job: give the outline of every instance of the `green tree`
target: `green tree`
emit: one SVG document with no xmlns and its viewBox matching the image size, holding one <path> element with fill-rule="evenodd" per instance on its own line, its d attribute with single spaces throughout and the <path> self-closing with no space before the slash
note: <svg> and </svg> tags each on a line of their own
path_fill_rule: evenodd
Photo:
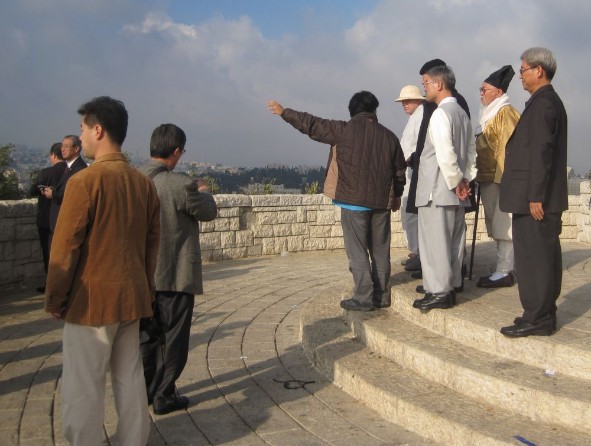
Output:
<svg viewBox="0 0 591 446">
<path fill-rule="evenodd" d="M 13 148 L 13 144 L 8 144 L 0 147 L 0 200 L 17 200 L 23 198 L 25 194 L 23 192 L 20 188 L 18 182 L 18 178 L 15 170 L 10 167 L 10 165 L 13 161 L 11 156 Z"/>
<path fill-rule="evenodd" d="M 307 194 L 317 194 L 320 192 L 320 188 L 319 183 L 318 181 L 313 181 L 313 182 L 304 186 L 305 192 Z"/>
<path fill-rule="evenodd" d="M 220 193 L 221 189 L 221 188 L 217 183 L 215 179 L 211 176 L 207 175 L 207 176 L 201 178 L 201 180 L 208 184 L 208 188 L 209 186 L 209 191 L 212 195 Z"/>
<path fill-rule="evenodd" d="M 276 178 L 271 178 L 273 179 L 264 179 L 262 183 L 262 188 L 263 194 L 273 194 L 273 187 L 276 183 Z"/>
</svg>

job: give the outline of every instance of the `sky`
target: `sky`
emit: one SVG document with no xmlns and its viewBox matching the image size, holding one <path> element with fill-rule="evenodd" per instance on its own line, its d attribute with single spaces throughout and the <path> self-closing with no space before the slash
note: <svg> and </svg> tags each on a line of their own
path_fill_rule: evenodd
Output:
<svg viewBox="0 0 591 446">
<path fill-rule="evenodd" d="M 393 102 L 404 85 L 420 85 L 419 68 L 427 61 L 439 57 L 455 70 L 458 91 L 467 99 L 475 124 L 480 110 L 478 87 L 491 72 L 509 63 L 518 71 L 522 51 L 535 45 L 552 49 L 559 65 L 553 83 L 565 105 L 569 118 L 569 164 L 580 174 L 591 169 L 591 152 L 587 143 L 591 98 L 591 84 L 587 78 L 591 64 L 591 2 L 581 0 L 232 0 L 3 0 L 0 4 L 0 144 L 12 143 L 47 149 L 66 134 L 79 134 L 78 106 L 96 96 L 107 95 L 124 101 L 130 117 L 124 151 L 148 157 L 151 131 L 161 123 L 173 122 L 187 132 L 186 160 L 250 167 L 274 164 L 318 166 L 326 163 L 329 147 L 310 140 L 266 109 L 266 100 L 273 99 L 288 107 L 326 118 L 348 120 L 347 102 L 356 91 L 369 90 L 379 98 L 378 119 L 400 137 L 407 119 L 400 104 Z M 521 111 L 530 94 L 523 90 L 517 73 L 508 91 L 512 104 Z"/>
</svg>

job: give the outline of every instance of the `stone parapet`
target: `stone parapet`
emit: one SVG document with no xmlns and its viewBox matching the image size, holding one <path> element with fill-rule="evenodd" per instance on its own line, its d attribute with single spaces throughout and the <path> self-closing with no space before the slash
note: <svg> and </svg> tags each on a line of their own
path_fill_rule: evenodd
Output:
<svg viewBox="0 0 591 446">
<path fill-rule="evenodd" d="M 304 251 L 328 251 L 344 248 L 340 218 L 340 209 L 332 204 L 331 200 L 323 195 L 250 195 L 221 194 L 214 196 L 220 212 L 214 221 L 201 223 L 201 249 L 203 261 L 211 261 Z M 42 282 L 44 273 L 35 223 L 36 200 L 0 201 L 0 289 L 22 285 L 31 280 Z M 581 183 L 581 196 L 569 196 L 569 210 L 563 214 L 563 230 L 561 238 L 565 241 L 578 241 L 591 243 L 591 184 L 587 181 Z M 392 215 L 391 227 L 392 231 L 391 247 L 396 248 L 407 246 L 400 219 L 400 212 Z M 484 220 L 484 213 L 481 206 L 476 236 L 477 241 L 489 241 Z M 472 243 L 474 215 L 469 213 L 466 217 L 467 229 L 467 244 Z"/>
</svg>

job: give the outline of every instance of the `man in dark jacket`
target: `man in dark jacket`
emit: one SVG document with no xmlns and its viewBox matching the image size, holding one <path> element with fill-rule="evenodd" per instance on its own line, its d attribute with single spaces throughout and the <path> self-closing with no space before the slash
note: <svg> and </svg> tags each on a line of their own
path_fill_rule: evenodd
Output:
<svg viewBox="0 0 591 446">
<path fill-rule="evenodd" d="M 32 192 L 38 196 L 37 216 L 36 220 L 42 252 L 45 271 L 46 275 L 48 270 L 49 252 L 50 224 L 50 212 L 51 200 L 46 197 L 44 193 L 45 188 L 56 187 L 64 173 L 65 165 L 61 151 L 62 143 L 54 143 L 51 148 L 49 158 L 51 166 L 43 169 L 38 173 L 36 181 L 32 188 Z M 36 288 L 38 292 L 45 292 L 45 286 Z"/>
<path fill-rule="evenodd" d="M 551 84 L 556 68 L 555 56 L 547 48 L 531 48 L 522 53 L 520 73 L 523 86 L 531 95 L 513 133 L 506 146 L 505 168 L 501 183 L 499 204 L 501 211 L 513 213 L 513 239 L 520 300 L 524 311 L 522 316 L 515 319 L 514 325 L 501 328 L 501 333 L 507 336 L 518 337 L 533 335 L 551 335 L 556 329 L 556 301 L 561 291 L 562 263 L 560 240 L 562 212 L 568 208 L 567 173 L 567 115 L 562 102 Z"/>
<path fill-rule="evenodd" d="M 345 247 L 355 286 L 352 298 L 341 301 L 341 307 L 348 310 L 370 311 L 377 307 L 382 308 L 391 306 L 390 275 L 390 240 L 391 236 L 390 213 L 398 210 L 405 183 L 406 162 L 398 139 L 394 133 L 378 123 L 376 112 L 379 102 L 373 94 L 367 91 L 361 91 L 352 96 L 349 105 L 350 121 L 344 121 L 322 119 L 306 113 L 284 108 L 275 101 L 269 101 L 266 106 L 274 114 L 280 115 L 285 121 L 314 140 L 331 146 L 323 192 L 341 209 L 341 222 Z"/>
<path fill-rule="evenodd" d="M 155 184 L 160 202 L 160 241 L 155 279 L 156 292 L 153 319 L 142 319 L 140 326 L 140 342 L 148 397 L 156 414 L 165 414 L 173 411 L 185 409 L 189 403 L 188 397 L 177 394 L 176 382 L 185 367 L 188 356 L 191 324 L 196 293 L 203 295 L 201 254 L 199 238 L 199 221 L 211 221 L 217 216 L 216 204 L 206 185 L 196 184 L 188 175 L 172 172 L 185 151 L 186 136 L 184 131 L 174 124 L 162 124 L 153 131 L 150 144 L 150 163 L 140 168 Z"/>
</svg>

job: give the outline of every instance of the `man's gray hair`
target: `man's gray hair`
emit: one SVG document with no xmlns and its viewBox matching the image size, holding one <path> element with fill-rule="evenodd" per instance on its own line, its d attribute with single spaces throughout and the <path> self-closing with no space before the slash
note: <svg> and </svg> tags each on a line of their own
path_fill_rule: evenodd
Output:
<svg viewBox="0 0 591 446">
<path fill-rule="evenodd" d="M 447 65 L 439 65 L 441 66 L 436 66 L 428 70 L 426 73 L 431 79 L 435 79 L 443 83 L 445 89 L 452 91 L 455 89 L 455 85 L 456 81 L 455 75 L 451 67 Z"/>
<path fill-rule="evenodd" d="M 556 59 L 552 52 L 546 48 L 540 47 L 533 47 L 524 51 L 521 56 L 521 60 L 526 62 L 531 68 L 539 66 L 545 71 L 547 79 L 552 80 L 555 74 L 557 67 Z"/>
<path fill-rule="evenodd" d="M 80 138 L 76 135 L 67 135 L 62 139 L 68 139 L 72 141 L 72 145 L 76 147 L 81 147 L 81 142 Z"/>
</svg>

